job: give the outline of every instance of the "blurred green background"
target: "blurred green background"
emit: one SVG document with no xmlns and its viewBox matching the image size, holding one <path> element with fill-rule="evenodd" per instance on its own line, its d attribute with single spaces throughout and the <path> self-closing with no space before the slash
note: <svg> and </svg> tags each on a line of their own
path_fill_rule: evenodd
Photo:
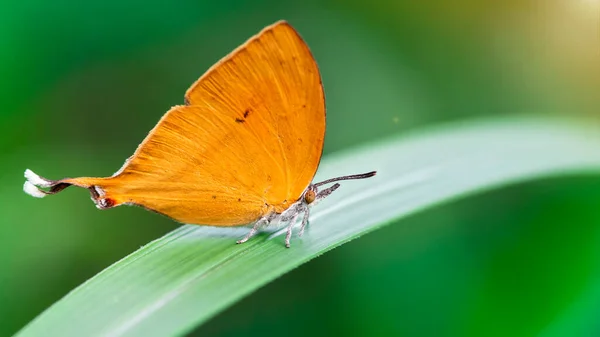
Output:
<svg viewBox="0 0 600 337">
<path fill-rule="evenodd" d="M 117 0 L 90 2 L 30 0 L 5 2 L 0 13 L 0 336 L 11 335 L 71 289 L 145 243 L 177 227 L 177 223 L 138 208 L 124 207 L 104 212 L 97 211 L 85 190 L 70 190 L 56 197 L 37 201 L 21 192 L 25 167 L 49 177 L 113 174 L 170 106 L 182 103 L 185 90 L 211 65 L 264 26 L 283 18 L 291 22 L 305 38 L 320 65 L 328 104 L 328 124 L 325 153 L 442 122 L 466 118 L 525 113 L 590 117 L 600 122 L 600 5 L 598 0 L 452 1 L 250 1 L 235 0 L 174 2 Z M 542 180 L 498 190 L 423 212 L 341 247 L 288 274 L 230 308 L 191 334 L 201 336 L 280 335 L 287 331 L 294 335 L 500 336 L 600 336 L 600 176 L 572 177 Z"/>
</svg>

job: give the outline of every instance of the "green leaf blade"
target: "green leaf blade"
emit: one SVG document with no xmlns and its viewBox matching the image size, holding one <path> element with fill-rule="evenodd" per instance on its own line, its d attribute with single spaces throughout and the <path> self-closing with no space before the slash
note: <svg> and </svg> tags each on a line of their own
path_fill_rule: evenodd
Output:
<svg viewBox="0 0 600 337">
<path fill-rule="evenodd" d="M 377 176 L 366 180 L 343 182 L 341 189 L 312 209 L 310 227 L 302 238 L 293 237 L 291 249 L 285 249 L 281 231 L 261 234 L 241 246 L 235 243 L 248 229 L 203 227 L 186 225 L 147 245 L 113 265 L 73 291 L 43 313 L 20 332 L 19 336 L 57 335 L 64 336 L 160 336 L 186 333 L 249 293 L 292 269 L 325 252 L 402 217 L 446 201 L 503 185 L 547 176 L 580 173 L 600 173 L 600 133 L 592 127 L 557 119 L 519 118 L 513 119 L 469 122 L 441 127 L 330 156 L 323 160 L 316 181 L 331 177 L 378 170 Z"/>
</svg>

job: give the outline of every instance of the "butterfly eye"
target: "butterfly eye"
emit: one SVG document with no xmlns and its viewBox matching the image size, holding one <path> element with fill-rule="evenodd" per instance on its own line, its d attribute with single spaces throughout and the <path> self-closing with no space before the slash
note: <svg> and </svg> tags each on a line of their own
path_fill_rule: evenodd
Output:
<svg viewBox="0 0 600 337">
<path fill-rule="evenodd" d="M 305 193 L 304 198 L 307 204 L 309 204 L 315 201 L 316 197 L 316 194 L 314 190 L 310 189 Z"/>
</svg>

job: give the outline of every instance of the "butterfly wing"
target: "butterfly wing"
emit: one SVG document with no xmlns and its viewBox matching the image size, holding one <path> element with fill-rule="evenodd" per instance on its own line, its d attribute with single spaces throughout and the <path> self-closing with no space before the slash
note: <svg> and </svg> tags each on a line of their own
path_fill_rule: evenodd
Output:
<svg viewBox="0 0 600 337">
<path fill-rule="evenodd" d="M 265 202 L 281 211 L 297 200 L 315 175 L 322 153 L 325 130 L 325 102 L 319 69 L 308 47 L 294 29 L 287 22 L 281 21 L 266 28 L 207 71 L 187 92 L 185 97 L 188 104 L 208 109 L 211 113 L 236 122 L 237 130 L 243 133 L 250 146 L 262 147 L 265 153 L 259 158 L 244 158 L 244 162 L 258 160 L 268 162 L 271 168 L 268 174 L 257 180 L 255 193 L 264 197 Z"/>
<path fill-rule="evenodd" d="M 314 176 L 321 157 L 325 130 L 325 113 L 324 98 L 318 68 L 308 48 L 294 29 L 282 20 L 266 28 L 208 70 L 186 93 L 186 105 L 173 107 L 163 117 L 121 169 L 110 178 L 79 178 L 50 181 L 31 173 L 28 179 L 43 187 L 51 187 L 49 192 L 28 189 L 38 196 L 55 193 L 70 185 L 89 188 L 99 208 L 107 208 L 127 203 L 138 205 L 186 223 L 228 226 L 247 224 L 271 212 L 282 212 L 299 198 Z"/>
</svg>

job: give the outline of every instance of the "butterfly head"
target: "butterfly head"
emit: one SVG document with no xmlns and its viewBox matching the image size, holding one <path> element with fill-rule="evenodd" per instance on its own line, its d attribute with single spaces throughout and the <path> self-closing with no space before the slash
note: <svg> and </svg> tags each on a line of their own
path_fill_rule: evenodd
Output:
<svg viewBox="0 0 600 337">
<path fill-rule="evenodd" d="M 310 204 L 314 202 L 316 199 L 318 191 L 317 187 L 313 185 L 310 185 L 304 194 L 304 201 L 306 204 Z"/>
</svg>

